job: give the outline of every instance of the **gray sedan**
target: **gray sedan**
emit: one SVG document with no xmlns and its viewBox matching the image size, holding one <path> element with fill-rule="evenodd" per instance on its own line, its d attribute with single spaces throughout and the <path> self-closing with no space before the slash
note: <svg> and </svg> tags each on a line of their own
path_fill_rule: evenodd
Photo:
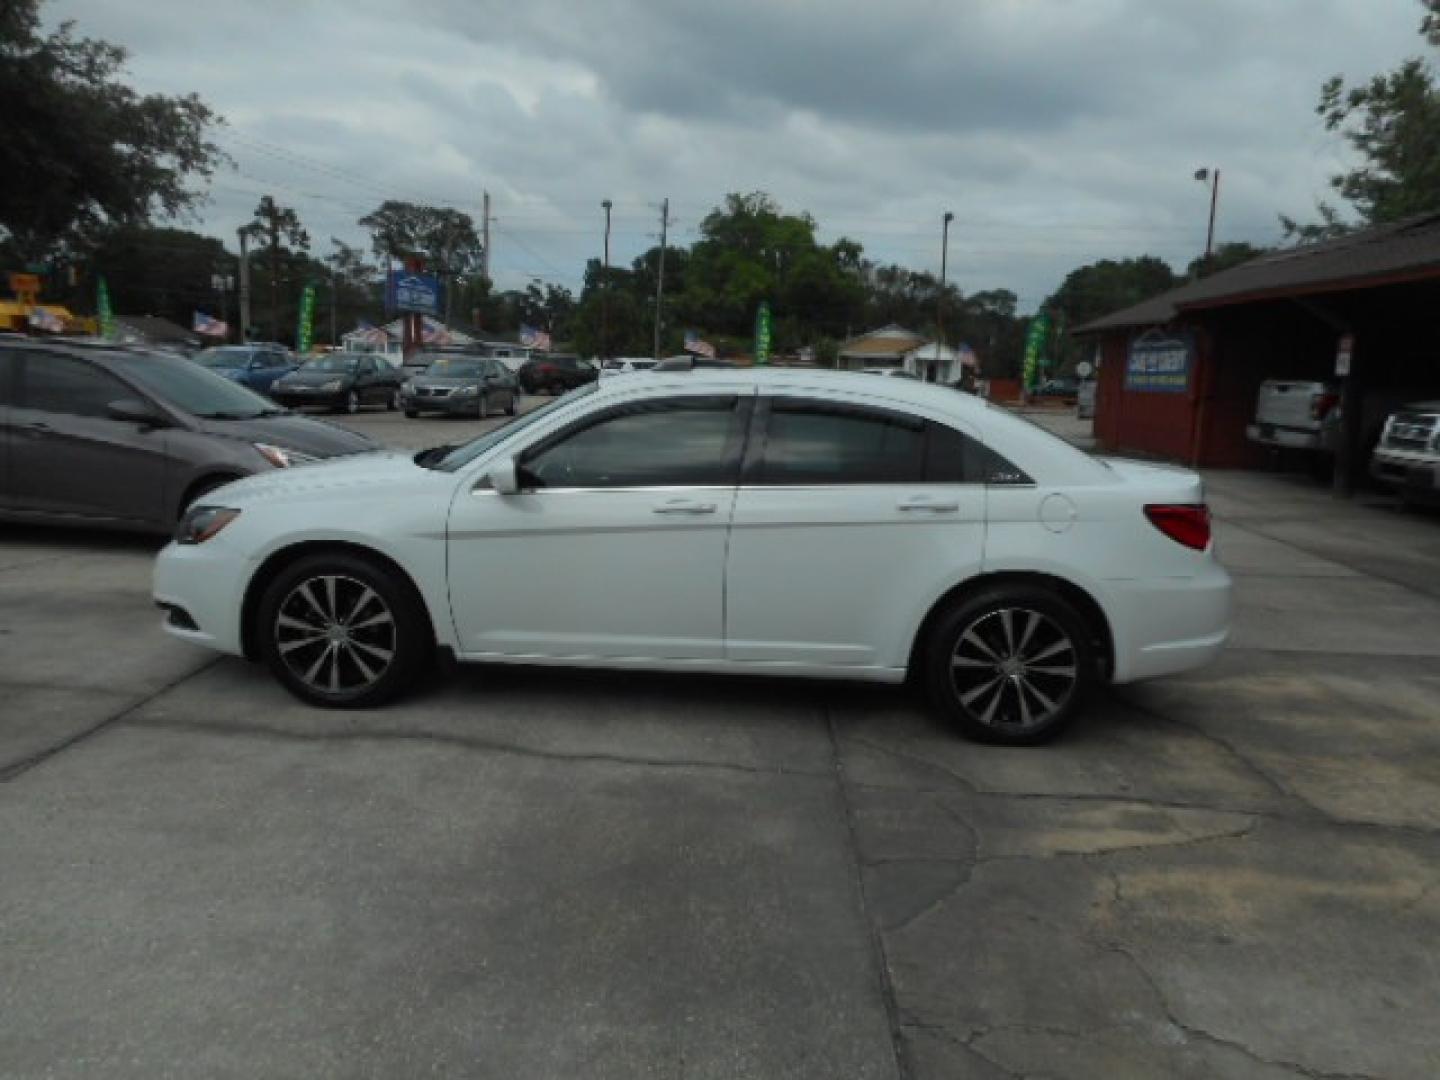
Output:
<svg viewBox="0 0 1440 1080">
<path fill-rule="evenodd" d="M 483 418 L 498 410 L 508 415 L 516 415 L 520 393 L 519 383 L 515 375 L 494 358 L 465 355 L 439 357 L 421 374 L 406 382 L 401 391 L 401 404 L 407 417 L 415 417 L 425 410 Z"/>
<path fill-rule="evenodd" d="M 372 439 L 333 425 L 288 413 L 258 395 L 186 359 L 102 344 L 4 342 L 0 342 L 0 519 L 102 526 L 169 533 L 188 504 L 215 488 L 245 475 L 378 448 Z"/>
</svg>

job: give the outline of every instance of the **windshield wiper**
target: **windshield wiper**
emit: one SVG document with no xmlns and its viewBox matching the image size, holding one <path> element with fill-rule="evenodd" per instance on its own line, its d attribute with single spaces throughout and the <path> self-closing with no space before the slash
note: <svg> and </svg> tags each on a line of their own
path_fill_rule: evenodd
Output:
<svg viewBox="0 0 1440 1080">
<path fill-rule="evenodd" d="M 422 467 L 429 468 L 457 448 L 457 444 L 443 444 L 438 446 L 425 449 L 417 453 L 413 459 L 414 463 Z"/>
<path fill-rule="evenodd" d="M 285 408 L 267 408 L 254 415 L 258 418 L 266 418 L 276 416 L 292 415 L 292 410 Z"/>
<path fill-rule="evenodd" d="M 219 411 L 204 413 L 195 413 L 197 417 L 203 419 L 234 421 L 249 420 L 265 414 L 263 413 L 242 413 Z"/>
</svg>

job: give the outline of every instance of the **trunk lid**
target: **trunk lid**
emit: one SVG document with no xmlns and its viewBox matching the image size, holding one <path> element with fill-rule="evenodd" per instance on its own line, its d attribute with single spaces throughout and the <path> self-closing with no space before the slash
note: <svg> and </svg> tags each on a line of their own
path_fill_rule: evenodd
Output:
<svg viewBox="0 0 1440 1080">
<path fill-rule="evenodd" d="M 1314 399 L 1327 393 L 1329 388 L 1322 382 L 1301 380 L 1268 380 L 1261 385 L 1258 395 L 1255 418 L 1257 424 L 1314 431 L 1319 429 L 1322 422 L 1313 415 Z"/>
</svg>

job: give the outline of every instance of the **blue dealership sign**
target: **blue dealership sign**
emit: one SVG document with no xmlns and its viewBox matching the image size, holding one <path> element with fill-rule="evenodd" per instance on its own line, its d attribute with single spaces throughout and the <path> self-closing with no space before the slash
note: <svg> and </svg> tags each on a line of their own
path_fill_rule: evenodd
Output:
<svg viewBox="0 0 1440 1080">
<path fill-rule="evenodd" d="M 436 316 L 441 314 L 441 284 L 436 276 L 406 271 L 392 271 L 387 282 L 387 309 Z"/>
<path fill-rule="evenodd" d="M 1167 393 L 1185 393 L 1188 389 L 1195 351 L 1193 338 L 1189 333 L 1167 334 L 1151 331 L 1134 339 L 1130 344 L 1125 377 L 1125 389 L 1129 391 Z"/>
</svg>

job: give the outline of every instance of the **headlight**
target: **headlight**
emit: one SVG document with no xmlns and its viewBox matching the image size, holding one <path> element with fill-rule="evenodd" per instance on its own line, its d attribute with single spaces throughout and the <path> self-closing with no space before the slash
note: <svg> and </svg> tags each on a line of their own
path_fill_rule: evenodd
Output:
<svg viewBox="0 0 1440 1080">
<path fill-rule="evenodd" d="M 401 388 L 404 393 L 413 393 L 415 387 L 415 383 L 413 379 L 406 379 L 402 384 Z"/>
<path fill-rule="evenodd" d="M 278 468 L 286 468 L 315 462 L 320 459 L 312 455 L 301 453 L 292 449 L 261 443 L 253 443 L 254 447 L 269 463 Z"/>
<path fill-rule="evenodd" d="M 472 395 L 478 392 L 479 388 L 477 384 L 472 384 L 459 387 L 452 393 L 462 396 Z"/>
<path fill-rule="evenodd" d="M 190 509 L 184 516 L 178 526 L 174 535 L 175 542 L 179 544 L 191 545 L 203 543 L 212 538 L 239 516 L 240 511 L 235 509 L 211 506 L 197 506 Z"/>
<path fill-rule="evenodd" d="M 318 389 L 328 391 L 337 391 L 341 389 L 343 385 L 343 380 L 339 379 L 334 379 L 322 384 Z"/>
</svg>

